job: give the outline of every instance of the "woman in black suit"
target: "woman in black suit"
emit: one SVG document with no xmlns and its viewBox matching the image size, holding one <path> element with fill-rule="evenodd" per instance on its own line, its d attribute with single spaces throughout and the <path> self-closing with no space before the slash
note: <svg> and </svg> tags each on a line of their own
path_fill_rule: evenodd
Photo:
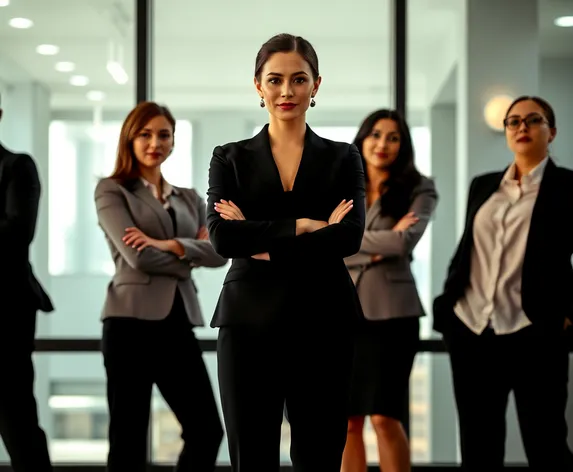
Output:
<svg viewBox="0 0 573 472">
<path fill-rule="evenodd" d="M 508 146 L 514 154 L 514 162 L 504 171 L 475 177 L 470 186 L 465 230 L 450 265 L 444 291 L 434 302 L 435 330 L 442 332 L 450 356 L 460 429 L 462 463 L 465 471 L 502 471 L 504 459 L 506 409 L 510 390 L 514 393 L 523 443 L 530 467 L 534 471 L 564 472 L 573 470 L 570 451 L 567 446 L 567 427 L 564 414 L 567 400 L 568 358 L 564 332 L 573 317 L 571 298 L 573 240 L 569 231 L 555 230 L 555 222 L 569 219 L 573 212 L 573 171 L 556 166 L 548 154 L 548 147 L 556 135 L 555 115 L 550 105 L 539 97 L 519 97 L 508 109 L 504 123 Z"/>
<path fill-rule="evenodd" d="M 267 107 L 271 120 L 255 138 L 215 148 L 209 172 L 208 228 L 214 248 L 221 256 L 232 258 L 233 263 L 225 279 L 212 325 L 220 328 L 218 343 L 219 382 L 233 470 L 242 472 L 279 471 L 279 449 L 283 406 L 286 400 L 292 436 L 291 456 L 295 472 L 339 472 L 347 428 L 347 404 L 352 358 L 352 328 L 362 315 L 354 286 L 345 267 L 344 258 L 358 251 L 364 229 L 364 175 L 359 152 L 355 146 L 319 138 L 307 125 L 305 117 L 308 106 L 312 106 L 321 81 L 316 53 L 308 41 L 288 34 L 282 34 L 272 38 L 262 46 L 256 58 L 255 83 L 262 107 Z"/>
</svg>

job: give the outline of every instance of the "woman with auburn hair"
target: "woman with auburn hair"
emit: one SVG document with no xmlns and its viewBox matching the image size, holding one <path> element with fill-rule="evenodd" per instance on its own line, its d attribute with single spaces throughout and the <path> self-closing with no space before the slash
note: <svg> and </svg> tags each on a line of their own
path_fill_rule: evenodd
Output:
<svg viewBox="0 0 573 472">
<path fill-rule="evenodd" d="M 110 414 L 108 472 L 142 472 L 146 470 L 148 428 L 152 386 L 156 385 L 181 425 L 184 444 L 175 471 L 213 471 L 223 432 L 210 381 L 193 328 L 204 324 L 191 271 L 197 267 L 221 267 L 228 261 L 213 251 L 205 224 L 206 208 L 196 190 L 172 186 L 162 177 L 161 166 L 172 152 L 174 142 L 175 120 L 167 108 L 152 102 L 143 102 L 130 112 L 122 126 L 115 169 L 111 176 L 100 181 L 95 190 L 95 200 L 99 224 L 105 234 L 116 269 L 108 288 L 103 314 L 103 331 L 102 348 L 107 378 L 107 394 Z"/>
</svg>

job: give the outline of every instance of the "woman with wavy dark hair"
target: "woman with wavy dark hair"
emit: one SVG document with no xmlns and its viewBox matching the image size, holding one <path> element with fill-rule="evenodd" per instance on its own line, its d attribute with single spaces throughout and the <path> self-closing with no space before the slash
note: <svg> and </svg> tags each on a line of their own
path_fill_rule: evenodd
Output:
<svg viewBox="0 0 573 472">
<path fill-rule="evenodd" d="M 351 393 L 347 440 L 342 467 L 342 472 L 364 472 L 366 468 L 366 457 L 363 432 L 365 418 L 369 416 L 377 437 L 380 465 L 384 472 L 410 472 L 409 444 L 401 420 L 408 405 L 408 383 L 419 340 L 419 317 L 425 316 L 410 267 L 413 250 L 425 231 L 437 202 L 437 195 L 433 182 L 419 173 L 415 166 L 411 135 L 405 119 L 395 110 L 378 110 L 369 115 L 361 125 L 354 143 L 361 152 L 366 181 L 366 227 L 359 253 L 344 259 L 357 288 L 365 318 L 355 342 L 354 378 Z"/>
</svg>

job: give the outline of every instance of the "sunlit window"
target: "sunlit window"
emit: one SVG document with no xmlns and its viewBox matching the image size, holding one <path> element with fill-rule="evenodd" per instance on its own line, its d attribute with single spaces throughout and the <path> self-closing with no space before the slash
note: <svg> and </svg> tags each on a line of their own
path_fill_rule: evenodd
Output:
<svg viewBox="0 0 573 472">
<path fill-rule="evenodd" d="M 89 121 L 53 121 L 50 126 L 49 169 L 49 271 L 52 276 L 75 274 L 113 274 L 114 268 L 104 237 L 97 224 L 93 193 L 99 179 L 109 175 L 113 171 L 121 126 L 121 122 L 107 122 L 95 126 Z M 176 144 L 173 152 L 162 168 L 166 180 L 175 185 L 189 187 L 192 181 L 192 127 L 190 121 L 178 121 L 176 125 Z"/>
</svg>

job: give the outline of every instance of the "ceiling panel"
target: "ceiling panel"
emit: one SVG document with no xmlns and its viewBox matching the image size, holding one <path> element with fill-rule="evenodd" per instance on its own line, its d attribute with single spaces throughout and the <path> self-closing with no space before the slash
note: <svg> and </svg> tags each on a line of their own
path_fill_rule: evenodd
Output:
<svg viewBox="0 0 573 472">
<path fill-rule="evenodd" d="M 341 97 L 337 100 L 352 103 L 353 96 L 380 96 L 388 93 L 392 85 L 392 20 L 389 0 L 331 0 L 327 3 L 296 0 L 289 2 L 262 2 L 258 0 L 191 2 L 187 0 L 156 0 L 154 10 L 154 81 L 158 96 L 173 98 L 179 95 L 198 96 L 202 89 L 207 96 L 202 99 L 208 104 L 218 100 L 241 103 L 251 98 L 254 57 L 261 44 L 272 35 L 281 32 L 293 32 L 309 38 L 318 51 L 323 79 L 322 96 Z M 79 106 L 86 104 L 85 92 L 93 88 L 102 90 L 114 99 L 112 104 L 123 107 L 134 102 L 134 0 L 12 0 L 10 6 L 0 9 L 0 78 L 8 82 L 24 75 L 43 82 L 54 92 L 54 106 L 58 107 L 58 101 L 67 106 L 76 99 Z M 408 41 L 409 45 L 408 78 L 422 92 L 410 96 L 424 106 L 424 84 L 435 57 L 451 39 L 452 22 L 460 21 L 459 6 L 462 0 L 411 0 L 416 7 L 415 15 L 409 15 Z M 552 26 L 555 16 L 573 13 L 573 0 L 542 0 L 540 12 L 541 49 L 544 56 L 573 57 L 573 28 L 565 29 Z M 131 79 L 125 86 L 116 84 L 106 70 L 110 40 L 123 46 L 125 67 Z M 90 86 L 77 89 L 68 83 L 70 74 L 55 71 L 54 62 L 66 60 L 77 63 L 77 73 L 89 76 Z M 8 26 L 8 20 L 15 16 L 32 18 L 35 27 L 27 30 L 17 30 Z M 41 43 L 57 44 L 61 50 L 57 56 L 39 56 L 34 49 Z"/>
</svg>

